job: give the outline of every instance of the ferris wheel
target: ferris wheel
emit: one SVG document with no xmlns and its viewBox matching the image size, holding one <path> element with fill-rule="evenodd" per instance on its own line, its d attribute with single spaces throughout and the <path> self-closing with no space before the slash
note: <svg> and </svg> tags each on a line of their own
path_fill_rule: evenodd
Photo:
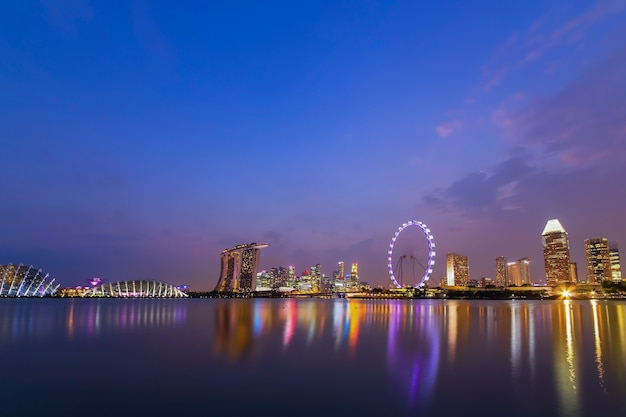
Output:
<svg viewBox="0 0 626 417">
<path fill-rule="evenodd" d="M 388 270 L 391 282 L 396 288 L 400 288 L 406 285 L 410 285 L 416 288 L 424 285 L 429 279 L 433 271 L 433 266 L 435 262 L 435 249 L 434 239 L 429 228 L 422 222 L 414 220 L 410 220 L 399 227 L 392 238 L 388 251 Z M 416 228 L 420 233 L 411 239 L 407 238 L 399 239 L 401 233 L 410 228 Z M 404 239 L 401 252 L 396 253 L 396 244 Z"/>
</svg>

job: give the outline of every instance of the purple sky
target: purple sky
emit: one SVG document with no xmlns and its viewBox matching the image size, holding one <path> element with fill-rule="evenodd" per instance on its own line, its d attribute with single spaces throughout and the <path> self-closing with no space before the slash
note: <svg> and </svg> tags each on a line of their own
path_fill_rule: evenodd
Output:
<svg viewBox="0 0 626 417">
<path fill-rule="evenodd" d="M 548 219 L 558 218 L 569 233 L 572 255 L 584 276 L 584 238 L 602 236 L 626 246 L 626 1 L 442 1 L 431 5 L 411 1 L 199 2 L 193 6 L 154 1 L 47 1 L 12 2 L 0 14 L 0 140 L 1 148 L 0 263 L 26 263 L 45 269 L 63 285 L 78 285 L 95 275 L 109 281 L 142 277 L 189 284 L 195 290 L 213 289 L 219 275 L 220 250 L 245 242 L 270 242 L 261 259 L 261 268 L 294 265 L 299 272 L 319 262 L 324 273 L 331 274 L 338 261 L 359 262 L 362 280 L 387 285 L 386 250 L 395 229 L 406 220 L 422 220 L 433 230 L 438 254 L 433 279 L 445 275 L 445 252 L 468 254 L 471 279 L 495 275 L 494 257 L 532 258 L 531 276 L 542 281 L 544 273 L 540 233 Z"/>
</svg>

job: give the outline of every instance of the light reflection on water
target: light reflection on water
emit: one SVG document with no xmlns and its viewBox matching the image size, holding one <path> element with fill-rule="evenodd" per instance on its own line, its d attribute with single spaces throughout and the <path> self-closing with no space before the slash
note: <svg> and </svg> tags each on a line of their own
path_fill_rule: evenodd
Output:
<svg viewBox="0 0 626 417">
<path fill-rule="evenodd" d="M 104 362 L 116 362 L 115 346 L 127 343 L 131 335 L 144 334 L 148 341 L 136 349 L 149 355 L 145 367 L 167 357 L 184 355 L 186 366 L 173 366 L 161 381 L 193 380 L 183 393 L 174 381 L 166 388 L 198 404 L 213 401 L 204 374 L 221 381 L 244 372 L 249 376 L 239 390 L 248 389 L 255 404 L 274 404 L 260 388 L 283 384 L 293 368 L 300 374 L 322 373 L 325 377 L 314 388 L 333 406 L 343 406 L 333 393 L 375 397 L 391 415 L 406 414 L 436 415 L 459 414 L 501 415 L 503 407 L 511 415 L 539 414 L 563 416 L 618 415 L 626 410 L 626 302 L 602 301 L 546 301 L 340 300 L 253 299 L 249 300 L 0 300 L 0 351 L 18 352 L 33 343 L 57 341 L 60 352 L 87 339 L 97 342 Z M 344 376 L 351 381 L 349 386 L 341 385 L 337 376 Z M 369 411 L 364 405 L 362 415 L 381 415 L 379 411 Z M 234 395 L 226 387 L 220 396 Z M 132 343 L 144 343 L 139 339 L 132 339 Z M 140 367 L 135 372 L 150 371 Z"/>
</svg>

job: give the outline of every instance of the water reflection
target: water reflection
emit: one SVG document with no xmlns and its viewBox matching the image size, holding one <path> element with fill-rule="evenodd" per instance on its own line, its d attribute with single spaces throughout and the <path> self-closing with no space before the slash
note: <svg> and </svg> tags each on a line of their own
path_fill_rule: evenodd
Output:
<svg viewBox="0 0 626 417">
<path fill-rule="evenodd" d="M 191 390 L 201 386 L 206 393 L 206 374 L 217 380 L 236 377 L 242 373 L 250 376 L 251 396 L 265 392 L 258 382 L 267 378 L 267 387 L 284 385 L 284 378 L 303 375 L 301 383 L 310 377 L 312 386 L 331 401 L 334 393 L 353 390 L 345 394 L 376 395 L 387 403 L 404 407 L 394 415 L 446 415 L 469 414 L 486 401 L 494 402 L 509 415 L 554 415 L 559 416 L 614 415 L 626 408 L 626 303 L 615 301 L 568 301 L 354 300 L 239 299 L 235 300 L 0 300 L 0 350 L 9 356 L 57 343 L 57 352 L 73 351 L 67 346 L 100 347 L 103 362 L 121 360 L 107 356 L 110 347 L 125 346 L 146 353 L 146 367 L 155 360 L 185 352 L 186 373 L 169 375 L 173 381 L 184 380 L 195 373 L 202 376 L 186 386 Z M 133 334 L 149 330 L 143 346 Z M 130 362 L 139 373 L 144 370 L 134 358 Z M 494 414 L 475 412 L 485 416 Z"/>
<path fill-rule="evenodd" d="M 215 354 L 236 361 L 249 357 L 254 351 L 259 358 L 271 351 L 279 351 L 288 356 L 293 346 L 301 354 L 306 349 L 316 350 L 328 344 L 335 356 L 350 360 L 361 355 L 372 355 L 372 348 L 384 334 L 386 338 L 385 360 L 390 381 L 410 407 L 427 404 L 431 400 L 437 381 L 456 373 L 463 375 L 472 383 L 470 369 L 477 360 L 486 368 L 498 368 L 500 357 L 509 363 L 511 386 L 542 386 L 551 372 L 556 398 L 555 407 L 568 415 L 579 415 L 581 411 L 581 371 L 584 361 L 592 360 L 599 385 L 603 391 L 607 390 L 605 357 L 610 354 L 612 362 L 621 362 L 623 370 L 626 343 L 624 327 L 625 304 L 600 302 L 575 302 L 567 300 L 558 302 L 517 302 L 412 301 L 300 300 L 277 300 L 223 301 L 216 306 Z M 593 336 L 593 351 L 589 353 L 583 343 L 585 335 Z M 552 372 L 541 367 L 541 363 L 547 363 L 553 368 Z M 493 352 L 492 357 L 483 357 L 486 352 Z"/>
<path fill-rule="evenodd" d="M 172 303 L 167 300 L 83 300 L 79 299 L 63 300 L 50 299 L 40 300 L 19 299 L 21 300 L 3 300 L 0 304 L 0 345 L 13 343 L 17 341 L 57 336 L 60 328 L 70 340 L 78 335 L 96 336 L 104 329 L 115 331 L 133 330 L 143 328 L 158 328 L 184 324 L 186 319 L 186 305 L 182 302 Z"/>
<path fill-rule="evenodd" d="M 604 384 L 604 367 L 602 358 L 601 332 L 600 334 L 599 307 L 597 300 L 592 300 L 591 305 L 592 303 L 593 319 L 594 335 L 595 357 L 596 361 L 599 384 L 603 389 L 606 393 L 606 391 Z"/>
<path fill-rule="evenodd" d="M 576 304 L 576 310 L 570 300 L 564 300 L 561 305 L 557 308 L 553 324 L 556 330 L 554 334 L 555 340 L 555 348 L 553 352 L 555 371 L 555 380 L 561 408 L 569 415 L 578 415 L 580 406 L 579 401 L 579 394 L 577 390 L 577 381 L 578 365 L 576 337 L 574 319 L 580 321 L 580 305 Z"/>
<path fill-rule="evenodd" d="M 389 314 L 389 328 L 387 348 L 387 359 L 390 371 L 399 386 L 399 390 L 407 395 L 409 407 L 413 407 L 419 399 L 422 403 L 429 398 L 436 379 L 440 353 L 439 328 L 435 307 L 431 305 L 409 305 L 396 301 L 391 307 Z"/>
</svg>

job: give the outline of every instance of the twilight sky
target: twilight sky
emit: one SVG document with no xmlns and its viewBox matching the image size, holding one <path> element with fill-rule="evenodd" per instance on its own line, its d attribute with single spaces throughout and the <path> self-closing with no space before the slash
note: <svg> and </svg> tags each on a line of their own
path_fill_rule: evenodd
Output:
<svg viewBox="0 0 626 417">
<path fill-rule="evenodd" d="M 362 280 L 387 285 L 386 248 L 397 227 L 408 219 L 422 220 L 433 230 L 438 254 L 433 279 L 445 275 L 445 252 L 468 254 L 471 279 L 495 275 L 494 258 L 532 258 L 531 277 L 543 281 L 544 272 L 540 234 L 548 218 L 558 218 L 569 233 L 572 257 L 584 277 L 584 238 L 603 236 L 626 246 L 626 1 L 447 1 L 426 3 L 411 1 L 199 1 L 192 5 L 161 1 L 24 0 L 3 4 L 0 16 L 0 142 L 1 148 L 0 263 L 31 264 L 44 269 L 65 286 L 83 284 L 94 275 L 109 281 L 142 277 L 189 285 L 196 290 L 211 290 L 218 280 L 220 250 L 243 242 L 270 242 L 262 255 L 260 268 L 295 265 L 298 272 L 318 262 L 329 275 L 340 260 L 359 263 Z"/>
</svg>

